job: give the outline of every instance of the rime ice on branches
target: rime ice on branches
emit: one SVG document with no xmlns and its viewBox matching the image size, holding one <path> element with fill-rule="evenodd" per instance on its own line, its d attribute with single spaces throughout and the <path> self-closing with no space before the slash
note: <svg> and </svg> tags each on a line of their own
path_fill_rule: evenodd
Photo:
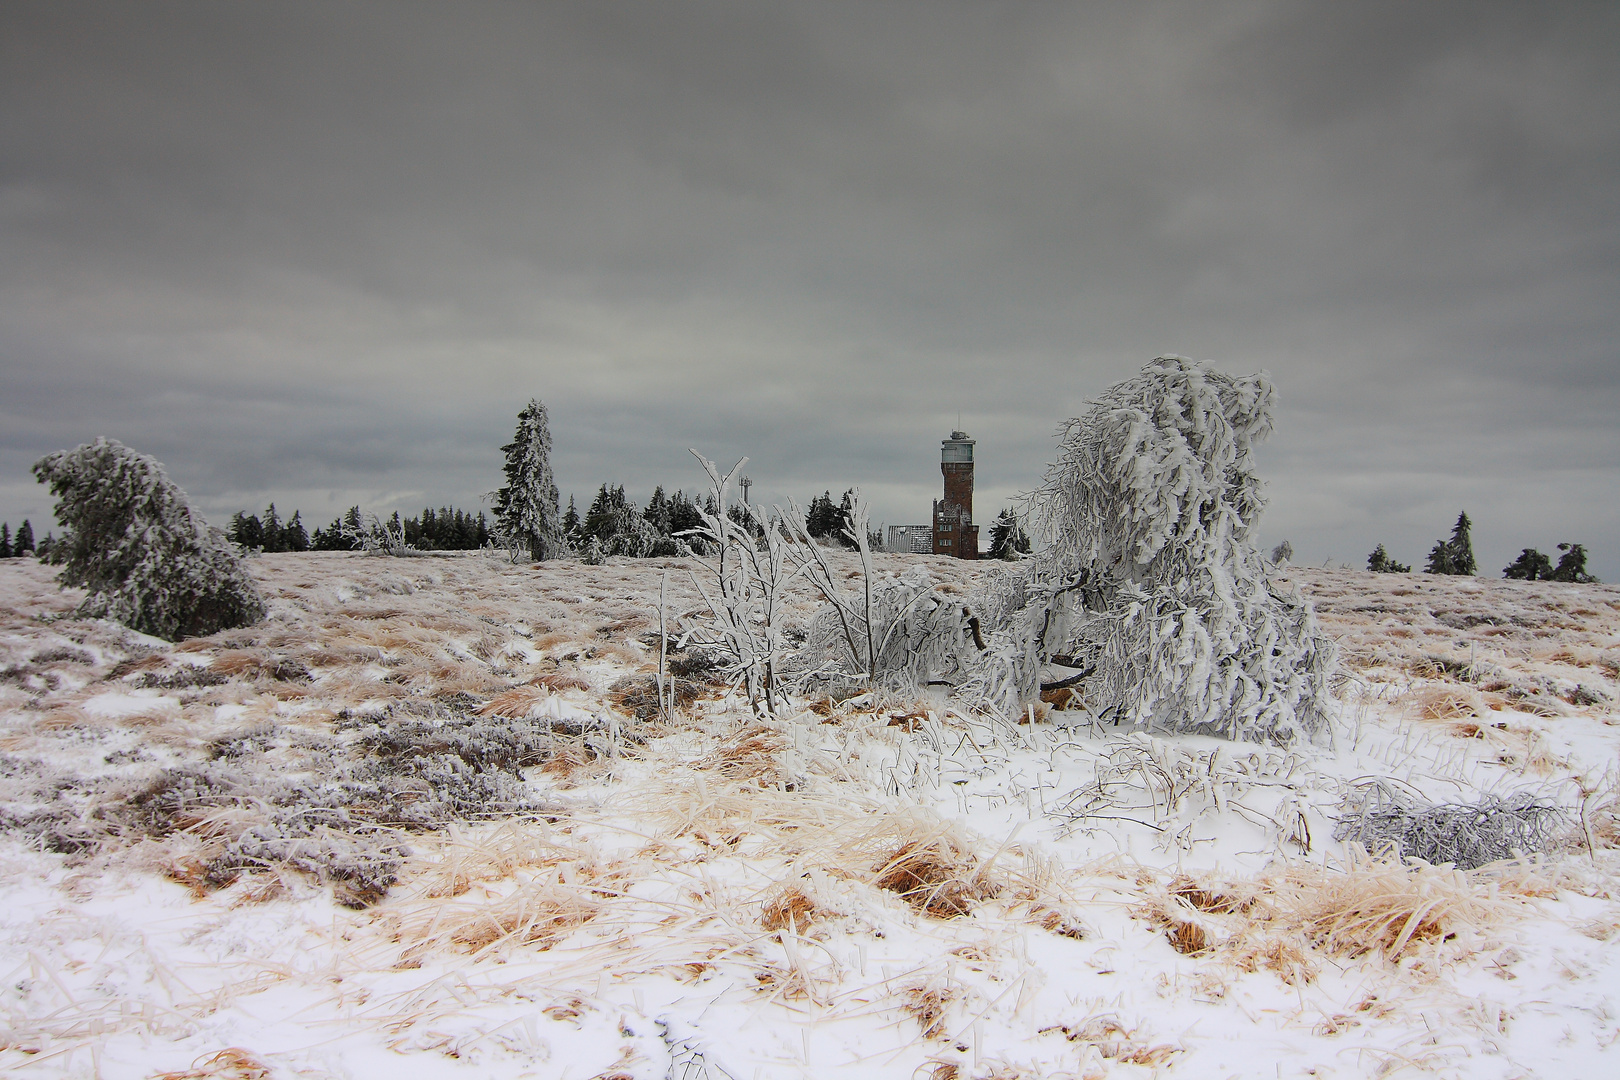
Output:
<svg viewBox="0 0 1620 1080">
<path fill-rule="evenodd" d="M 1331 646 L 1317 631 L 1305 601 L 1273 585 L 1251 538 L 1264 504 L 1261 481 L 1253 469 L 1253 447 L 1270 433 L 1275 390 L 1265 376 L 1230 377 L 1203 363 L 1165 356 L 1148 364 L 1137 377 L 1113 387 L 1060 431 L 1061 453 L 1029 503 L 1036 558 L 993 581 L 974 605 L 990 634 L 970 689 L 986 702 L 1009 712 L 1034 699 L 1051 664 L 1084 674 L 1072 679 L 1095 710 L 1132 726 L 1288 743 L 1322 729 Z"/>
<path fill-rule="evenodd" d="M 560 511 L 560 499 L 551 464 L 552 445 L 547 409 L 538 399 L 532 399 L 520 413 L 513 442 L 504 446 L 506 485 L 493 494 L 497 532 L 512 548 L 526 548 L 536 561 L 560 556 L 565 549 Z"/>
<path fill-rule="evenodd" d="M 65 565 L 58 579 L 64 585 L 84 586 L 90 593 L 76 612 L 82 616 L 108 618 L 145 633 L 171 641 L 253 623 L 265 615 L 265 604 L 223 532 L 206 524 L 190 505 L 185 492 L 168 479 L 160 463 L 113 440 L 104 439 L 45 456 L 33 465 L 35 476 L 59 498 L 54 514 L 66 532 L 53 546 L 53 555 Z"/>
</svg>

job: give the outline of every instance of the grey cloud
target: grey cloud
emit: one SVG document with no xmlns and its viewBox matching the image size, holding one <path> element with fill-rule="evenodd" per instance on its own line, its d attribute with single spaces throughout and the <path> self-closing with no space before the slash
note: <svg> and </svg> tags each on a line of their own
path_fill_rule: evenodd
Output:
<svg viewBox="0 0 1620 1080">
<path fill-rule="evenodd" d="M 106 432 L 159 455 L 212 513 L 294 497 L 470 502 L 498 482 L 499 448 L 529 395 L 552 405 L 562 486 L 586 497 L 600 481 L 694 486 L 685 446 L 752 459 L 758 492 L 781 498 L 863 482 L 889 520 L 921 518 L 938 483 L 937 444 L 957 417 L 980 438 L 981 517 L 1039 480 L 1056 425 L 1094 394 L 1163 351 L 1208 358 L 1234 372 L 1269 368 L 1282 390 L 1268 530 L 1290 530 L 1301 555 L 1443 531 L 1465 494 L 1476 519 L 1529 500 L 1620 575 L 1592 506 L 1618 499 L 1620 460 L 1611 418 L 1620 400 L 1617 17 L 1602 7 L 1571 5 L 821 5 L 516 5 L 8 5 L 0 35 L 0 469 L 13 476 L 38 454 Z M 0 484 L 0 516 L 21 517 L 18 489 Z"/>
</svg>

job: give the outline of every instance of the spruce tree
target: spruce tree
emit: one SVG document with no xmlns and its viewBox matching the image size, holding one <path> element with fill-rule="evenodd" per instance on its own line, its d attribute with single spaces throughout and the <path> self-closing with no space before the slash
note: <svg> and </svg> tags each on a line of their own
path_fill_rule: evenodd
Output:
<svg viewBox="0 0 1620 1080">
<path fill-rule="evenodd" d="M 1524 548 L 1514 562 L 1503 569 L 1503 578 L 1532 581 L 1537 580 L 1550 580 L 1554 572 L 1554 567 L 1549 557 L 1534 548 Z"/>
<path fill-rule="evenodd" d="M 112 440 L 98 439 L 95 443 L 48 455 L 33 464 L 34 475 L 59 498 L 54 514 L 66 531 L 51 553 L 64 567 L 58 579 L 62 584 L 84 586 L 89 594 L 76 611 L 79 616 L 111 618 L 141 632 L 170 640 L 210 633 L 256 621 L 265 614 L 265 604 L 222 531 L 209 527 L 191 507 L 185 493 L 168 479 L 159 463 Z"/>
<path fill-rule="evenodd" d="M 1435 574 L 1471 576 L 1477 573 L 1477 564 L 1471 545 L 1470 531 L 1471 523 L 1466 512 L 1461 512 L 1450 539 L 1437 542 L 1430 552 L 1426 572 Z"/>
<path fill-rule="evenodd" d="M 252 515 L 238 511 L 232 518 L 227 531 L 227 537 L 233 542 L 245 549 L 260 549 L 263 544 L 263 535 L 262 524 L 256 515 Z"/>
<path fill-rule="evenodd" d="M 0 523 L 0 558 L 12 558 L 13 552 L 9 523 Z"/>
<path fill-rule="evenodd" d="M 663 537 L 669 535 L 671 531 L 670 503 L 661 485 L 658 484 L 642 515 Z"/>
<path fill-rule="evenodd" d="M 704 524 L 699 507 L 679 489 L 670 501 L 670 533 L 677 536 L 699 528 Z"/>
<path fill-rule="evenodd" d="M 520 413 L 514 441 L 504 446 L 506 485 L 495 493 L 495 516 L 498 529 L 527 547 L 535 560 L 554 558 L 564 550 L 559 508 L 559 495 L 551 464 L 552 445 L 547 408 L 537 399 L 532 399 Z"/>
<path fill-rule="evenodd" d="M 262 523 L 263 543 L 263 550 L 267 553 L 277 553 L 286 550 L 283 535 L 283 526 L 273 502 L 268 507 Z"/>
<path fill-rule="evenodd" d="M 820 538 L 836 534 L 839 528 L 839 509 L 833 503 L 830 497 L 830 491 L 826 491 L 820 496 L 813 498 L 806 514 L 806 529 L 810 536 Z"/>
<path fill-rule="evenodd" d="M 301 520 L 301 513 L 296 509 L 291 519 L 287 522 L 282 531 L 283 550 L 298 552 L 308 551 L 310 547 L 310 538 Z"/>
<path fill-rule="evenodd" d="M 1014 560 L 1021 554 L 1028 554 L 1031 550 L 1030 540 L 1012 510 L 1008 508 L 1002 511 L 992 524 L 990 531 L 990 547 L 987 557 L 991 559 Z"/>
<path fill-rule="evenodd" d="M 1459 515 L 1449 544 L 1455 573 L 1459 575 L 1472 576 L 1477 573 L 1477 563 L 1471 545 L 1470 529 L 1471 523 L 1465 511 Z"/>
<path fill-rule="evenodd" d="M 17 531 L 13 544 L 13 555 L 20 556 L 31 553 L 35 550 L 35 540 L 31 523 L 28 519 L 24 519 Z"/>
<path fill-rule="evenodd" d="M 588 536 L 603 540 L 612 535 L 612 514 L 618 507 L 615 501 L 615 492 L 604 482 L 586 512 L 583 525 L 584 533 Z"/>
<path fill-rule="evenodd" d="M 1399 562 L 1389 555 L 1381 542 L 1368 557 L 1368 570 L 1372 572 L 1407 573 L 1411 571 L 1411 566 Z"/>
<path fill-rule="evenodd" d="M 1597 579 L 1586 571 L 1586 552 L 1581 544 L 1560 543 L 1557 548 L 1562 552 L 1557 566 L 1550 576 L 1551 580 L 1563 582 L 1588 583 L 1596 583 Z"/>
<path fill-rule="evenodd" d="M 842 545 L 849 548 L 855 548 L 859 545 L 854 537 L 853 508 L 854 489 L 847 489 L 837 509 L 833 534 Z"/>
</svg>

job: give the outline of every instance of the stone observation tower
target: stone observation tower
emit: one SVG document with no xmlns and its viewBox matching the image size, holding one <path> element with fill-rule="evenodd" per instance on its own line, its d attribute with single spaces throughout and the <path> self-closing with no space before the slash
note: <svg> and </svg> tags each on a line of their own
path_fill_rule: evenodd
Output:
<svg viewBox="0 0 1620 1080">
<path fill-rule="evenodd" d="M 953 431 L 949 439 L 942 440 L 941 465 L 944 481 L 944 498 L 934 501 L 932 527 L 933 553 L 972 559 L 978 558 L 978 526 L 972 523 L 972 506 L 974 482 L 973 440 L 964 431 Z"/>
</svg>

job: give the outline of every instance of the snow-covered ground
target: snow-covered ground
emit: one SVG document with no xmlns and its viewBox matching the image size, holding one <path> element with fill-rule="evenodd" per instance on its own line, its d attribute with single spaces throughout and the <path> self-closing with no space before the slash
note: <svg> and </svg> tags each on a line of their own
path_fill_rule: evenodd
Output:
<svg viewBox="0 0 1620 1080">
<path fill-rule="evenodd" d="M 1031 725 L 962 714 L 945 698 L 805 702 L 777 721 L 759 721 L 684 655 L 675 718 L 652 708 L 660 585 L 667 571 L 671 619 L 699 609 L 685 560 L 515 566 L 485 555 L 415 560 L 309 553 L 251 560 L 272 612 L 260 626 L 172 645 L 68 614 L 78 600 L 29 559 L 0 564 L 0 1071 L 24 1077 L 869 1077 L 1330 1076 L 1603 1077 L 1620 1075 L 1620 762 L 1620 588 L 1289 569 L 1342 649 L 1333 745 L 1276 748 L 1098 727 L 1082 708 L 1042 708 Z M 1363 859 L 1332 838 L 1341 805 L 1373 779 L 1436 804 L 1529 794 L 1563 810 L 1558 840 L 1544 856 L 1467 871 Z M 885 573 L 924 563 L 945 591 L 967 594 L 986 566 L 914 556 L 878 556 Z"/>
</svg>

